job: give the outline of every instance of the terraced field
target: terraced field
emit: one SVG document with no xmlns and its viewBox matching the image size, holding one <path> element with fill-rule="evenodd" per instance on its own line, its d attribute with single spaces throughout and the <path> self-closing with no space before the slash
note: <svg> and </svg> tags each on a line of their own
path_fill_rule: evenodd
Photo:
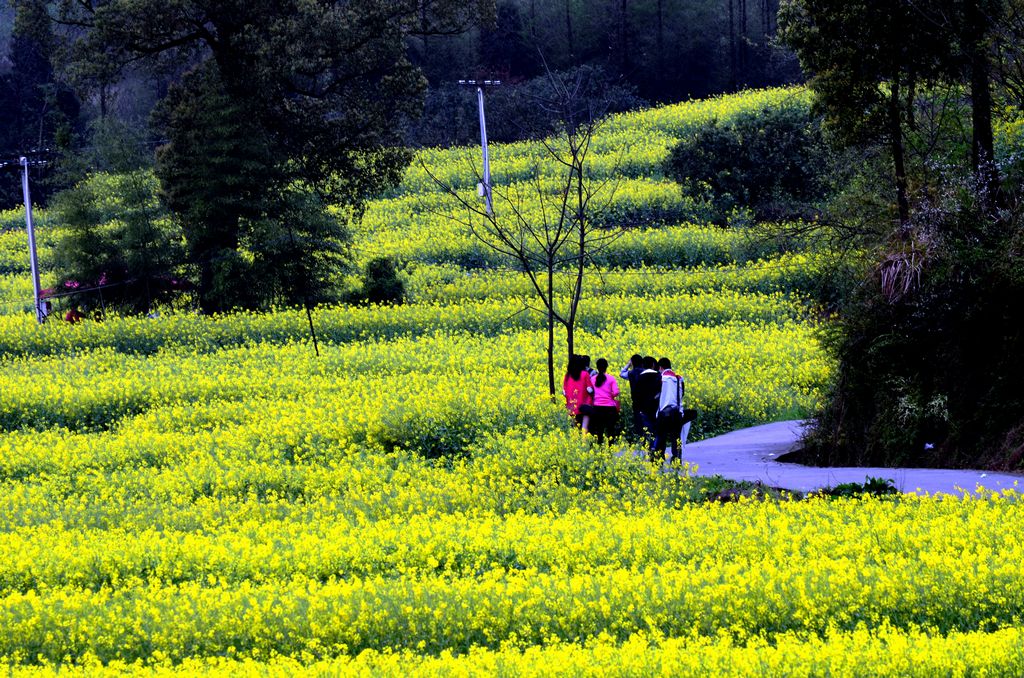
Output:
<svg viewBox="0 0 1024 678">
<path fill-rule="evenodd" d="M 543 318 L 525 309 L 530 290 L 522 277 L 443 214 L 454 205 L 437 191 L 429 173 L 470 191 L 474 149 L 423 152 L 395 193 L 372 204 L 356 233 L 355 251 L 362 260 L 382 253 L 401 259 L 410 301 L 399 307 L 323 307 L 314 312 L 322 356 L 314 356 L 303 312 L 293 310 L 206 318 L 185 313 L 38 327 L 24 309 L 32 304 L 18 212 L 0 214 L 0 509 L 0 655 L 14 674 L 292 674 L 511 675 L 575 674 L 908 675 L 1020 674 L 1024 669 L 1024 587 L 1017 566 L 1024 554 L 1024 513 L 1015 494 L 972 500 L 918 498 L 707 503 L 722 483 L 662 472 L 616 447 L 599 446 L 573 432 L 561 406 L 546 397 Z M 634 352 L 673 356 L 687 380 L 688 400 L 702 412 L 692 437 L 812 412 L 833 369 L 818 345 L 817 273 L 838 265 L 832 255 L 703 224 L 697 207 L 661 175 L 660 164 L 674 140 L 699 121 L 772 105 L 807 106 L 803 90 L 768 90 L 618 116 L 601 132 L 595 168 L 622 176 L 609 220 L 629 227 L 592 269 L 576 345 L 618 366 Z M 539 143 L 493 148 L 496 182 L 525 181 L 544 158 Z M 41 260 L 51 260 L 57 223 L 41 213 Z"/>
</svg>

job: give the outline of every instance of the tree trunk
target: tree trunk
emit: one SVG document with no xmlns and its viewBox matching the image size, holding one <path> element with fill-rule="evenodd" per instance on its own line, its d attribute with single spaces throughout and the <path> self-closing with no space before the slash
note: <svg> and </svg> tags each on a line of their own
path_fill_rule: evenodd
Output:
<svg viewBox="0 0 1024 678">
<path fill-rule="evenodd" d="M 628 0 L 620 0 L 620 34 L 619 38 L 620 60 L 620 66 L 623 77 L 629 72 L 630 68 L 629 48 L 628 39 L 629 30 L 628 11 Z"/>
<path fill-rule="evenodd" d="M 567 340 L 570 358 L 574 351 L 574 331 L 578 310 L 582 296 L 587 250 L 586 200 L 584 182 L 584 162 L 583 155 L 578 147 L 574 147 L 572 152 L 573 156 L 572 161 L 575 178 L 576 203 L 575 215 L 578 231 L 576 263 L 577 268 L 576 279 L 571 295 L 569 312 L 566 324 L 568 338 Z"/>
<path fill-rule="evenodd" d="M 995 203 L 999 190 L 999 181 L 998 172 L 994 164 L 994 142 L 992 124 L 991 66 L 984 45 L 986 22 L 985 16 L 976 0 L 968 4 L 966 26 L 971 89 L 972 113 L 972 166 L 986 193 L 987 202 L 991 205 Z"/>
<path fill-rule="evenodd" d="M 549 258 L 547 264 L 547 291 L 549 302 L 547 309 L 547 328 L 548 332 L 547 341 L 547 362 L 549 389 L 550 394 L 553 398 L 556 394 L 554 358 L 554 329 L 555 325 L 554 308 L 554 262 Z"/>
<path fill-rule="evenodd" d="M 657 61 L 659 73 L 664 73 L 665 64 L 664 53 L 664 25 L 663 0 L 657 0 L 657 33 L 656 37 L 657 53 Z"/>
<path fill-rule="evenodd" d="M 747 83 L 747 64 L 748 60 L 747 49 L 747 4 L 746 0 L 738 0 L 739 26 L 739 38 L 737 42 L 738 54 L 738 71 L 739 75 L 738 84 L 741 87 L 745 87 Z"/>
<path fill-rule="evenodd" d="M 200 312 L 204 315 L 210 315 L 219 310 L 216 304 L 212 293 L 214 278 L 214 272 L 212 259 L 212 255 L 205 255 L 199 263 L 200 270 L 198 296 Z"/>
<path fill-rule="evenodd" d="M 728 6 L 728 15 L 729 19 L 728 23 L 729 41 L 728 39 L 729 49 L 729 91 L 735 91 L 737 87 L 737 65 L 735 19 L 734 0 L 727 0 Z"/>
<path fill-rule="evenodd" d="M 890 84 L 891 88 L 888 109 L 890 146 L 893 162 L 899 221 L 901 227 L 905 227 L 909 221 L 909 203 L 907 193 L 907 180 L 905 164 L 905 152 L 902 135 L 901 108 L 899 81 L 894 78 Z"/>
<path fill-rule="evenodd" d="M 430 49 L 428 41 L 428 26 L 427 3 L 421 1 L 420 10 L 420 17 L 422 48 L 422 62 L 424 72 L 431 73 L 429 66 L 429 51 Z"/>
<path fill-rule="evenodd" d="M 567 42 L 569 57 L 569 65 L 575 65 L 575 55 L 571 10 L 571 0 L 565 0 L 565 14 L 566 28 Z"/>
</svg>

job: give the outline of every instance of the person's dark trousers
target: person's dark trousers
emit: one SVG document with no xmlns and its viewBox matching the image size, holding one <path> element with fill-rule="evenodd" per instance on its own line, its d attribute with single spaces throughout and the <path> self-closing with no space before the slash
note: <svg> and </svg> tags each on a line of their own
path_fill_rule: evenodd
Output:
<svg viewBox="0 0 1024 678">
<path fill-rule="evenodd" d="M 595 435 L 598 443 L 603 443 L 606 433 L 610 441 L 615 433 L 615 428 L 618 418 L 618 409 L 614 406 L 595 406 L 591 421 L 590 432 Z"/>
<path fill-rule="evenodd" d="M 663 460 L 667 446 L 671 444 L 673 448 L 673 458 L 681 457 L 681 443 L 680 439 L 682 424 L 681 417 L 659 417 L 656 422 L 656 429 L 657 433 L 652 457 L 652 461 L 659 461 Z"/>
</svg>

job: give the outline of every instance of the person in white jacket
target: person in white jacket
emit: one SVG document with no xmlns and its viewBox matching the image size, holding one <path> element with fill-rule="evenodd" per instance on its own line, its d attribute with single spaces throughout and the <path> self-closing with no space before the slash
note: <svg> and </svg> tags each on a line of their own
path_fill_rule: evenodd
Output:
<svg viewBox="0 0 1024 678">
<path fill-rule="evenodd" d="M 654 454 L 652 460 L 656 462 L 664 460 L 667 446 L 672 444 L 672 459 L 682 460 L 682 450 L 690 428 L 690 422 L 683 423 L 683 398 L 685 391 L 684 379 L 673 371 L 671 361 L 663 357 L 657 362 L 661 378 L 661 391 L 656 422 L 657 426 Z"/>
</svg>

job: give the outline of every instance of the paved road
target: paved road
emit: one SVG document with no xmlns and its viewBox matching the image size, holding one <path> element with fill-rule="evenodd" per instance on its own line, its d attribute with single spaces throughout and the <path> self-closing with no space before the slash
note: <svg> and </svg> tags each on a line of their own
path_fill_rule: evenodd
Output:
<svg viewBox="0 0 1024 678">
<path fill-rule="evenodd" d="M 718 475 L 738 481 L 760 481 L 767 485 L 804 492 L 848 482 L 863 483 L 867 476 L 891 479 L 899 490 L 906 493 L 939 493 L 962 494 L 962 489 L 972 493 L 979 485 L 991 491 L 1015 487 L 1019 481 L 1018 491 L 1024 491 L 1024 476 L 971 470 L 812 467 L 774 461 L 777 457 L 795 449 L 804 423 L 798 420 L 774 423 L 736 431 L 703 441 L 687 444 L 684 453 L 685 460 L 698 466 L 698 475 Z"/>
</svg>

